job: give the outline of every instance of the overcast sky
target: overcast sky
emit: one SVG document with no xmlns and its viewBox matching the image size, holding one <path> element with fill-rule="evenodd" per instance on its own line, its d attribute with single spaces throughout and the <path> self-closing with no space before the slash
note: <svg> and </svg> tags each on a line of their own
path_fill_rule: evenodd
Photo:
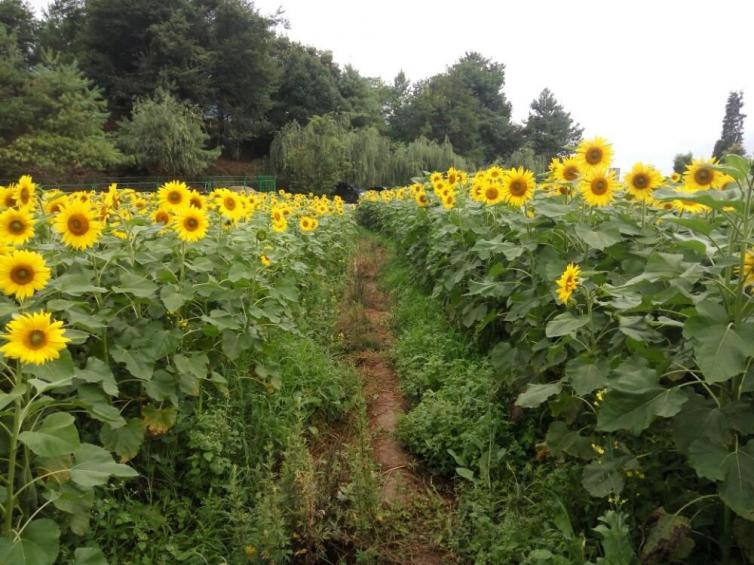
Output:
<svg viewBox="0 0 754 565">
<path fill-rule="evenodd" d="M 506 65 L 505 94 L 513 105 L 514 119 L 521 121 L 527 116 L 529 104 L 545 86 L 585 129 L 585 136 L 603 135 L 614 144 L 616 165 L 625 171 L 634 161 L 643 160 L 669 171 L 674 154 L 691 150 L 696 155 L 708 155 L 720 134 L 725 102 L 730 90 L 744 90 L 746 112 L 752 116 L 746 122 L 745 148 L 754 151 L 754 73 L 751 56 L 754 39 L 748 27 L 754 19 L 754 0 L 474 0 L 452 1 L 257 0 L 254 5 L 266 15 L 282 6 L 291 29 L 281 31 L 294 40 L 332 51 L 338 64 L 353 64 L 362 74 L 381 77 L 389 83 L 402 68 L 412 82 L 441 72 L 465 53 L 473 50 Z M 48 0 L 31 0 L 38 9 L 48 5 Z"/>
</svg>

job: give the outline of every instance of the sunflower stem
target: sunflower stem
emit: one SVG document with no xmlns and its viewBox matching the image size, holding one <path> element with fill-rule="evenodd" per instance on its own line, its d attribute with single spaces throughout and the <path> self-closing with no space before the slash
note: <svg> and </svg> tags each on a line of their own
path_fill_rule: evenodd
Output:
<svg viewBox="0 0 754 565">
<path fill-rule="evenodd" d="M 18 438 L 20 434 L 22 408 L 20 399 L 16 398 L 14 401 L 13 421 L 11 433 L 9 438 L 8 457 L 7 490 L 4 515 L 3 534 L 5 537 L 10 539 L 13 531 L 13 516 L 16 496 L 15 489 L 15 483 L 16 463 L 18 451 Z M 15 384 L 18 384 L 20 375 L 18 368 L 15 373 Z"/>
</svg>

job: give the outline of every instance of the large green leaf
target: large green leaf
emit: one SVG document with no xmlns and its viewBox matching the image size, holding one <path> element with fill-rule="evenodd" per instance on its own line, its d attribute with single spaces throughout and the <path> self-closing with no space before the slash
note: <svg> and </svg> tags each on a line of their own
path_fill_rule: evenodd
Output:
<svg viewBox="0 0 754 565">
<path fill-rule="evenodd" d="M 66 380 L 73 376 L 75 372 L 75 367 L 69 351 L 66 349 L 60 352 L 60 357 L 56 360 L 40 365 L 24 365 L 24 371 L 25 373 L 36 377 L 49 383 L 54 383 Z"/>
<path fill-rule="evenodd" d="M 726 457 L 722 465 L 724 472 L 724 479 L 719 486 L 719 494 L 721 498 L 733 511 L 746 520 L 754 520 L 754 440 L 750 440 L 744 447 L 740 446 Z"/>
<path fill-rule="evenodd" d="M 0 562 L 4 565 L 52 565 L 58 559 L 60 530 L 55 521 L 48 519 L 38 519 L 33 521 L 24 529 L 20 539 L 14 541 L 4 537 L 0 537 Z"/>
<path fill-rule="evenodd" d="M 749 324 L 739 328 L 735 328 L 722 307 L 714 303 L 706 302 L 698 305 L 696 314 L 688 318 L 684 326 L 684 336 L 692 341 L 696 362 L 701 369 L 707 382 L 714 383 L 724 382 L 744 371 L 747 358 L 754 353 L 754 327 Z"/>
<path fill-rule="evenodd" d="M 149 381 L 152 377 L 154 370 L 154 362 L 148 360 L 137 351 L 128 350 L 120 346 L 116 346 L 111 352 L 112 359 L 117 362 L 125 364 L 129 372 L 134 376 L 145 381 Z"/>
<path fill-rule="evenodd" d="M 100 432 L 100 438 L 104 447 L 109 450 L 115 452 L 119 457 L 120 463 L 126 463 L 137 455 L 144 441 L 145 429 L 144 422 L 138 418 L 130 418 L 125 426 L 113 428 L 105 423 Z"/>
<path fill-rule="evenodd" d="M 74 464 L 70 469 L 71 480 L 82 487 L 92 487 L 105 484 L 111 476 L 122 478 L 128 478 L 138 476 L 137 472 L 127 465 L 116 463 L 108 451 L 98 446 L 84 443 L 79 448 L 74 454 Z"/>
<path fill-rule="evenodd" d="M 637 365 L 632 372 L 617 370 L 620 377 L 610 382 L 609 388 L 598 414 L 597 429 L 605 431 L 628 430 L 637 436 L 658 417 L 671 417 L 678 413 L 688 398 L 680 388 L 667 388 L 659 384 L 659 377 L 655 371 L 645 366 Z"/>
<path fill-rule="evenodd" d="M 121 284 L 112 287 L 115 292 L 131 294 L 139 298 L 149 298 L 153 296 L 158 288 L 155 283 L 145 278 L 126 270 L 121 276 Z"/>
<path fill-rule="evenodd" d="M 542 384 L 529 384 L 526 390 L 517 397 L 516 405 L 526 408 L 533 408 L 539 406 L 551 397 L 560 393 L 562 389 L 562 382 Z"/>
<path fill-rule="evenodd" d="M 546 327 L 546 336 L 550 338 L 563 336 L 572 334 L 577 330 L 589 323 L 589 316 L 576 316 L 569 312 L 563 312 L 549 321 Z"/>
<path fill-rule="evenodd" d="M 104 391 L 111 396 L 117 396 L 119 392 L 116 380 L 109 365 L 97 357 L 89 356 L 85 368 L 76 372 L 75 377 L 89 383 L 100 383 Z"/>
<path fill-rule="evenodd" d="M 579 458 L 588 460 L 594 458 L 594 452 L 591 439 L 580 435 L 578 431 L 568 429 L 567 425 L 561 421 L 554 421 L 550 426 L 545 437 L 545 441 L 553 454 L 558 455 L 565 453 Z"/>
<path fill-rule="evenodd" d="M 47 415 L 35 431 L 24 431 L 19 436 L 19 440 L 23 443 L 37 455 L 43 457 L 55 457 L 73 453 L 80 445 L 79 435 L 75 423 L 75 419 L 70 413 L 58 412 Z"/>
<path fill-rule="evenodd" d="M 75 560 L 73 565 L 108 565 L 108 562 L 103 553 L 99 548 L 93 547 L 85 547 L 75 549 L 74 558 Z"/>
<path fill-rule="evenodd" d="M 623 489 L 625 485 L 625 466 L 632 458 L 627 456 L 616 458 L 594 460 L 583 468 L 582 485 L 592 496 L 601 498 L 613 494 L 619 494 Z"/>
<path fill-rule="evenodd" d="M 77 273 L 72 272 L 63 274 L 56 277 L 50 282 L 50 287 L 54 288 L 65 294 L 76 296 L 88 295 L 98 293 L 104 293 L 107 289 L 93 285 L 92 282 L 96 279 L 93 273 L 89 271 Z"/>
<path fill-rule="evenodd" d="M 582 396 L 588 394 L 597 389 L 604 388 L 607 383 L 607 379 L 609 371 L 609 366 L 605 360 L 593 361 L 582 358 L 577 358 L 568 362 L 566 366 L 566 375 L 572 387 L 577 394 Z"/>
<path fill-rule="evenodd" d="M 590 247 L 601 251 L 612 245 L 623 241 L 623 238 L 616 228 L 611 226 L 601 225 L 594 230 L 583 224 L 576 224 L 575 229 L 576 235 L 580 238 Z"/>
</svg>

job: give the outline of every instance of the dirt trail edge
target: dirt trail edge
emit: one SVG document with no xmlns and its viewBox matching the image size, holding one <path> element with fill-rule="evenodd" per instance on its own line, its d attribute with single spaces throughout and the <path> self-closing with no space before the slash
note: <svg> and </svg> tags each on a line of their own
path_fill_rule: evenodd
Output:
<svg viewBox="0 0 754 565">
<path fill-rule="evenodd" d="M 389 509 L 420 509 L 450 503 L 437 495 L 427 479 L 417 472 L 417 462 L 398 440 L 395 433 L 400 415 L 406 410 L 407 404 L 400 389 L 399 377 L 392 368 L 390 350 L 394 339 L 390 328 L 391 306 L 389 296 L 378 287 L 378 276 L 386 260 L 386 249 L 367 239 L 361 242 L 352 272 L 351 303 L 356 306 L 356 311 L 351 311 L 350 319 L 346 325 L 349 333 L 345 338 L 350 344 L 351 358 L 361 376 L 364 395 L 366 400 L 369 431 L 374 459 L 382 475 L 381 488 L 381 504 Z M 411 541 L 406 545 L 410 554 L 402 556 L 401 562 L 422 565 L 456 562 L 451 555 L 431 543 L 433 532 L 422 532 L 432 526 L 420 518 L 405 526 Z"/>
</svg>

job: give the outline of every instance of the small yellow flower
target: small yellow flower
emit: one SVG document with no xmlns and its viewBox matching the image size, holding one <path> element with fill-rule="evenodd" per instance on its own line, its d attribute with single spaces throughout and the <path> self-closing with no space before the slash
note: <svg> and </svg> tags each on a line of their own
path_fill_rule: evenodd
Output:
<svg viewBox="0 0 754 565">
<path fill-rule="evenodd" d="M 581 271 L 580 267 L 572 263 L 569 263 L 559 279 L 556 282 L 559 301 L 564 304 L 568 303 L 573 293 L 578 287 L 580 283 L 580 275 Z"/>
<path fill-rule="evenodd" d="M 596 453 L 601 456 L 605 454 L 605 449 L 599 445 L 592 442 L 591 446 L 595 453 Z"/>
<path fill-rule="evenodd" d="M 264 267 L 268 267 L 271 265 L 271 261 L 269 257 L 266 255 L 260 255 L 259 257 L 260 261 Z"/>
</svg>

